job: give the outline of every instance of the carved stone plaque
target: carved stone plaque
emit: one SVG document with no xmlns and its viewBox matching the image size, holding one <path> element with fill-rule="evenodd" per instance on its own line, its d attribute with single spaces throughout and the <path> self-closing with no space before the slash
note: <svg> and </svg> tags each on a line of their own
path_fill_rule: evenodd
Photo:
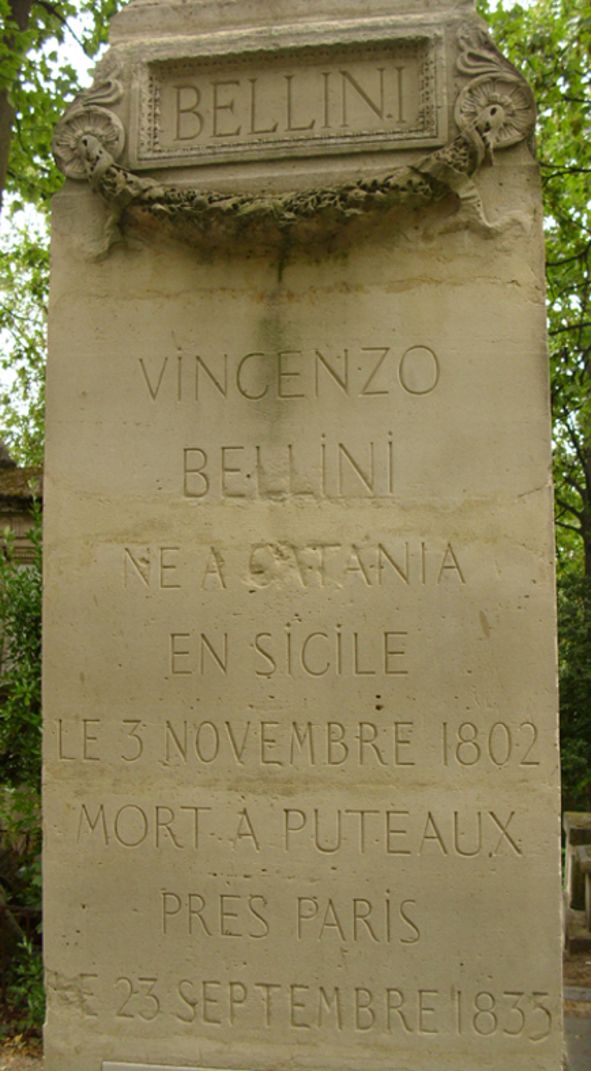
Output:
<svg viewBox="0 0 591 1071">
<path fill-rule="evenodd" d="M 137 95 L 136 135 L 132 142 L 132 165 L 141 168 L 303 155 L 308 156 L 385 149 L 436 146 L 445 141 L 444 85 L 441 68 L 441 39 L 426 34 L 358 44 L 314 46 L 232 55 L 151 61 L 140 68 Z"/>
</svg>

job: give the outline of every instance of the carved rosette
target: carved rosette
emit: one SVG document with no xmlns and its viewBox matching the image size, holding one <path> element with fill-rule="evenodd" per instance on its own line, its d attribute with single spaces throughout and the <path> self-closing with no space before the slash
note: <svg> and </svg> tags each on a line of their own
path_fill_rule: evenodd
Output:
<svg viewBox="0 0 591 1071">
<path fill-rule="evenodd" d="M 82 138 L 89 135 L 96 137 L 103 147 L 115 161 L 119 159 L 125 144 L 125 131 L 121 121 L 112 111 L 93 105 L 74 108 L 68 112 L 56 129 L 53 141 L 53 151 L 58 167 L 69 179 L 82 180 L 88 177 L 87 168 L 82 150 Z"/>
<path fill-rule="evenodd" d="M 115 162 L 119 159 L 125 146 L 125 129 L 119 117 L 105 106 L 117 103 L 123 97 L 123 86 L 117 76 L 118 71 L 104 70 L 90 88 L 80 93 L 66 112 L 55 130 L 52 147 L 57 166 L 69 179 L 84 180 L 88 177 L 83 138 L 89 135 L 96 139 Z"/>
<path fill-rule="evenodd" d="M 516 70 L 497 50 L 486 34 L 480 30 L 462 28 L 457 36 L 460 47 L 457 66 L 460 73 L 472 76 L 472 80 L 460 91 L 455 104 L 455 120 L 460 130 L 469 136 L 480 138 L 491 154 L 494 148 L 503 149 L 508 148 L 530 137 L 533 131 L 536 116 L 534 99 L 529 87 Z"/>
<path fill-rule="evenodd" d="M 455 112 L 456 121 L 461 131 L 470 128 L 476 130 L 492 147 L 502 149 L 512 146 L 529 137 L 533 129 L 535 117 L 531 95 L 527 87 L 516 78 L 506 75 L 492 78 L 488 75 L 484 75 L 469 83 L 460 93 L 456 101 Z"/>
</svg>

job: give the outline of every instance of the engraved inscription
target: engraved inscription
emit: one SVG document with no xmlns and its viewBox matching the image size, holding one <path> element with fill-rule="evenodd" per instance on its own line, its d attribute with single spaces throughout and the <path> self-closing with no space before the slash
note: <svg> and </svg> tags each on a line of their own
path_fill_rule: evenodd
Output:
<svg viewBox="0 0 591 1071">
<path fill-rule="evenodd" d="M 248 670 L 256 679 L 268 679 L 278 676 L 313 680 L 325 677 L 405 677 L 408 673 L 408 630 L 400 627 L 378 630 L 346 628 L 338 623 L 309 630 L 287 621 L 284 626 L 275 632 L 260 629 L 250 637 L 233 637 L 227 632 L 210 633 L 181 630 L 170 633 L 168 639 L 168 671 L 171 676 L 227 676 L 232 668 L 234 648 L 241 641 L 240 673 Z M 246 660 L 244 647 L 251 657 Z"/>
<path fill-rule="evenodd" d="M 340 853 L 364 855 L 461 857 L 465 859 L 496 856 L 523 857 L 518 817 L 514 810 L 498 813 L 491 809 L 410 812 L 407 808 L 366 808 L 294 806 L 279 808 L 263 815 L 245 807 L 220 817 L 210 805 L 183 805 L 124 803 L 80 803 L 75 841 L 125 849 L 150 848 L 177 851 L 205 851 L 212 837 L 225 841 L 228 850 L 259 854 L 267 844 L 280 845 L 283 853 L 304 854 L 311 850 L 314 856 L 332 856 Z"/>
<path fill-rule="evenodd" d="M 161 927 L 163 935 L 180 935 L 226 938 L 249 938 L 256 940 L 266 938 L 270 932 L 270 924 L 268 918 L 268 898 L 260 893 L 239 894 L 228 892 L 209 896 L 193 891 L 183 894 L 173 891 L 162 891 L 161 896 Z"/>
<path fill-rule="evenodd" d="M 343 767 L 373 770 L 403 769 L 429 765 L 423 733 L 418 737 L 416 723 L 397 709 L 391 698 L 376 692 L 370 702 L 375 714 L 359 720 L 342 721 L 337 718 L 297 720 L 286 720 L 279 705 L 276 712 L 270 707 L 267 717 L 220 717 L 215 709 L 210 716 L 191 720 L 178 716 L 148 722 L 138 719 L 55 719 L 55 758 L 62 763 L 118 761 L 130 765 L 147 762 L 157 763 L 159 768 L 193 766 L 202 771 L 225 765 L 231 769 L 320 771 Z M 517 719 L 497 721 L 487 729 L 468 721 L 444 722 L 440 725 L 441 765 L 459 769 L 481 768 L 518 770 L 522 776 L 528 769 L 535 771 L 542 763 L 540 732 L 534 721 Z M 400 715 L 394 718 L 392 708 Z"/>
<path fill-rule="evenodd" d="M 226 720 L 220 725 L 208 720 L 191 724 L 186 720 L 166 720 L 162 730 L 160 758 L 166 765 L 188 765 L 210 766 L 227 761 L 236 767 L 327 769 L 344 766 L 395 768 L 412 767 L 416 765 L 413 722 L 401 720 L 386 725 L 367 720 L 347 725 L 334 719 L 323 723 L 292 721 L 288 723 L 270 718 L 256 722 L 247 720 L 240 724 Z M 376 710 L 383 710 L 379 694 L 376 698 Z"/>
<path fill-rule="evenodd" d="M 239 547 L 237 564 L 232 571 L 224 548 L 213 545 L 198 547 L 175 545 L 127 545 L 122 548 L 122 587 L 133 592 L 175 592 L 183 590 L 226 591 L 242 584 L 252 592 L 285 587 L 303 590 L 310 588 L 361 588 L 442 586 L 460 590 L 469 581 L 462 549 L 450 541 L 434 545 L 424 540 L 385 540 L 376 542 L 361 541 L 348 543 L 311 538 L 306 542 L 258 542 Z"/>
<path fill-rule="evenodd" d="M 263 1029 L 282 1029 L 323 1032 L 329 1029 L 361 1035 L 381 1035 L 401 1040 L 411 1037 L 429 1046 L 434 1036 L 463 1038 L 484 1043 L 493 1036 L 504 1044 L 509 1054 L 512 1040 L 519 1037 L 532 1046 L 532 1053 L 550 1037 L 556 1011 L 547 991 L 501 987 L 483 988 L 452 983 L 445 987 L 433 985 L 427 977 L 418 985 L 407 985 L 393 970 L 392 984 L 377 986 L 364 980 L 357 983 L 320 985 L 301 979 L 288 984 L 266 980 L 247 982 L 219 978 L 181 978 L 171 990 L 161 985 L 156 974 L 141 976 L 118 976 L 113 979 L 110 1000 L 112 1013 L 116 1018 L 134 1020 L 137 1026 L 163 1015 L 171 1015 L 180 1022 L 205 1027 L 228 1027 L 245 1023 Z M 112 1071 L 134 1069 L 135 1065 L 103 1065 Z M 150 1069 L 144 1071 L 169 1071 L 167 1067 Z"/>
<path fill-rule="evenodd" d="M 497 721 L 485 730 L 469 720 L 452 727 L 448 722 L 442 722 L 442 753 L 444 765 L 466 767 L 487 764 L 499 768 L 512 764 L 521 768 L 541 765 L 538 750 L 539 728 L 531 720 L 524 720 L 517 726 L 512 726 L 503 721 Z"/>
<path fill-rule="evenodd" d="M 303 843 L 324 854 L 356 850 L 362 855 L 376 847 L 376 831 L 382 839 L 381 846 L 386 854 L 402 856 L 424 853 L 434 849 L 443 856 L 454 855 L 467 858 L 488 854 L 491 858 L 508 851 L 510 855 L 523 856 L 519 841 L 513 829 L 515 812 L 511 811 L 505 818 L 499 818 L 495 811 L 475 811 L 469 814 L 454 810 L 453 814 L 444 816 L 428 811 L 425 818 L 417 823 L 417 817 L 407 810 L 350 808 L 334 808 L 330 814 L 320 808 L 285 807 L 283 811 L 283 847 L 286 852 Z"/>
<path fill-rule="evenodd" d="M 279 52 L 251 55 L 151 61 L 143 68 L 139 108 L 134 120 L 139 134 L 131 156 L 135 166 L 166 165 L 261 157 L 271 158 L 304 152 L 308 155 L 442 144 L 445 139 L 444 118 L 435 106 L 437 41 L 433 36 L 416 34 L 406 38 L 389 36 L 388 41 L 327 47 L 285 48 Z"/>
<path fill-rule="evenodd" d="M 99 742 L 97 731 L 101 724 L 101 719 L 95 718 L 91 719 L 83 718 L 75 727 L 70 725 L 69 730 L 64 728 L 64 720 L 60 718 L 56 722 L 57 738 L 57 755 L 60 760 L 66 762 L 76 761 L 89 762 L 100 762 L 101 756 L 97 752 L 97 746 Z"/>
<path fill-rule="evenodd" d="M 379 901 L 359 895 L 344 903 L 337 897 L 311 895 L 297 897 L 296 912 L 296 931 L 298 940 L 318 942 L 333 939 L 345 943 L 398 943 L 404 945 L 414 945 L 421 940 L 421 931 L 417 922 L 417 901 L 409 897 L 396 903 L 388 893 Z"/>
<path fill-rule="evenodd" d="M 372 1032 L 399 1036 L 431 1037 L 438 1035 L 485 1038 L 495 1035 L 507 1039 L 522 1037 L 532 1043 L 541 1043 L 549 1037 L 553 1020 L 548 993 L 508 990 L 498 993 L 487 990 L 469 992 L 453 986 L 447 991 L 428 986 L 416 989 L 396 985 L 380 988 L 366 984 L 349 988 L 344 986 L 321 986 L 295 982 L 287 986 L 276 983 L 255 983 L 250 987 L 238 982 L 239 999 L 232 1001 L 232 983 L 209 979 L 200 983 L 186 979 L 179 984 L 177 996 L 186 1007 L 175 1016 L 181 1021 L 233 1025 L 241 1011 L 255 1012 L 252 1004 L 259 1003 L 260 1026 L 286 1026 L 294 1030 L 332 1028 L 366 1034 Z"/>
<path fill-rule="evenodd" d="M 211 447 L 193 445 L 184 448 L 182 455 L 182 489 L 185 497 L 191 499 L 263 499 L 279 501 L 292 496 L 311 499 L 376 498 L 393 497 L 395 489 L 395 466 L 393 436 L 390 431 L 387 435 L 353 444 L 344 440 L 333 440 L 324 434 L 307 444 L 289 443 L 279 445 L 234 443 Z"/>
<path fill-rule="evenodd" d="M 283 898 L 279 916 L 276 904 L 272 923 L 269 895 L 258 892 L 243 893 L 232 891 L 221 893 L 164 891 L 160 892 L 160 926 L 163 936 L 178 937 L 191 937 L 201 941 L 212 939 L 244 939 L 258 941 L 277 936 L 282 931 L 301 943 L 380 945 L 413 945 L 422 940 L 417 900 L 410 897 L 399 899 L 387 891 L 381 895 L 377 889 L 370 898 L 362 894 L 346 897 L 311 894 Z"/>
<path fill-rule="evenodd" d="M 137 363 L 142 394 L 153 403 L 168 405 L 181 403 L 189 405 L 239 398 L 248 403 L 276 399 L 282 402 L 347 399 L 354 403 L 359 399 L 382 399 L 398 392 L 411 396 L 430 395 L 438 385 L 441 373 L 440 359 L 431 347 L 425 344 L 414 344 L 401 352 L 386 345 L 373 343 L 359 347 L 346 344 L 329 347 L 323 344 L 309 349 L 290 347 L 278 351 L 214 352 L 207 350 L 189 353 L 179 350 L 175 356 L 139 357 Z"/>
<path fill-rule="evenodd" d="M 316 540 L 304 544 L 284 543 L 260 543 L 252 545 L 245 582 L 263 590 L 272 586 L 282 587 L 291 581 L 303 589 L 314 587 L 380 587 L 395 584 L 410 586 L 446 584 L 453 576 L 453 587 L 466 584 L 465 569 L 460 562 L 461 557 L 450 541 L 437 549 L 423 541 L 394 543 L 388 540 L 372 543 L 344 543 Z"/>
</svg>

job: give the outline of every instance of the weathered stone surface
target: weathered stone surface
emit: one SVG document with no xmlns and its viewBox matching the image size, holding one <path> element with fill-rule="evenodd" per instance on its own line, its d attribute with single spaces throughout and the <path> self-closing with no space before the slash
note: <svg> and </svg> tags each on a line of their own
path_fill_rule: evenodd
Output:
<svg viewBox="0 0 591 1071">
<path fill-rule="evenodd" d="M 146 64 L 198 58 L 190 18 L 202 10 L 204 33 L 223 24 L 237 49 L 236 28 L 289 42 L 287 5 L 154 5 L 137 0 L 119 18 L 102 80 L 68 112 L 56 137 L 59 160 L 73 177 L 55 203 L 46 486 L 46 956 L 50 997 L 46 1042 L 48 1071 L 176 1071 L 181 1068 L 363 1068 L 373 1071 L 559 1071 L 561 1062 L 558 814 L 549 440 L 538 172 L 527 145 L 532 113 L 528 92 L 469 21 L 470 5 L 389 5 L 407 35 L 431 33 L 443 42 L 437 105 L 447 140 L 429 153 L 410 148 L 274 157 L 274 148 L 203 163 L 189 155 L 137 175 L 132 154 L 134 87 Z M 384 28 L 385 7 L 340 4 L 331 33 L 359 33 L 358 14 Z M 331 9 L 291 5 L 292 22 L 312 38 Z M 388 180 L 398 189 L 413 179 L 427 191 L 379 205 Z M 183 10 L 188 38 L 159 48 Z M 376 120 L 382 99 L 365 79 Z M 151 39 L 156 10 L 163 20 L 159 41 Z"/>
<path fill-rule="evenodd" d="M 371 6 L 362 0 L 345 0 L 341 3 L 330 0 L 318 0 L 312 12 L 308 0 L 273 0 L 272 4 L 265 0 L 225 0 L 221 3 L 211 0 L 133 0 L 113 20 L 111 39 L 113 43 L 127 42 L 136 37 L 154 40 L 168 36 L 188 36 L 226 28 L 261 27 L 272 34 L 275 28 L 284 24 L 310 23 L 312 18 L 319 22 L 327 19 L 340 20 L 393 15 L 403 19 L 410 15 L 438 19 L 449 12 L 459 15 L 472 14 L 474 10 L 474 0 L 400 0 L 372 0 Z"/>
</svg>

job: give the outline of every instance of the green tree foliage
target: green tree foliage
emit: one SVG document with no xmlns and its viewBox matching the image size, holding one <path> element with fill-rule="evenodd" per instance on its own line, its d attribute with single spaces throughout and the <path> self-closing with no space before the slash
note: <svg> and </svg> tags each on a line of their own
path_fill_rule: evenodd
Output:
<svg viewBox="0 0 591 1071">
<path fill-rule="evenodd" d="M 24 567 L 13 558 L 10 537 L 0 559 L 0 622 L 2 633 L 2 661 L 0 669 L 0 904 L 0 966 L 6 1014 L 20 1030 L 38 1028 L 42 1025 L 43 997 L 40 936 L 41 894 L 40 770 L 41 766 L 41 606 L 42 584 L 41 553 L 41 517 L 38 509 L 31 535 L 34 549 L 34 562 Z"/>
<path fill-rule="evenodd" d="M 94 57 L 106 39 L 110 17 L 122 6 L 123 0 L 55 0 L 0 0 L 0 210 L 14 221 L 0 236 L 0 364 L 7 386 L 0 394 L 0 424 L 3 436 L 16 459 L 25 464 L 39 464 L 43 455 L 45 342 L 49 266 L 47 213 L 53 193 L 61 186 L 62 178 L 53 160 L 50 147 L 54 126 L 78 90 L 78 76 L 72 58 Z"/>
<path fill-rule="evenodd" d="M 591 708 L 591 585 L 587 576 L 567 573 L 561 577 L 558 591 L 560 676 L 562 767 L 565 804 L 565 809 L 591 810 Z"/>
<path fill-rule="evenodd" d="M 591 7 L 588 0 L 538 0 L 529 7 L 513 6 L 487 15 L 498 43 L 531 84 L 538 104 L 538 148 L 543 188 L 547 265 L 548 319 L 551 364 L 558 565 L 558 597 L 561 695 L 560 708 L 564 804 L 571 808 L 591 809 Z"/>
<path fill-rule="evenodd" d="M 15 196 L 16 202 L 46 209 L 51 196 L 60 185 L 60 177 L 52 158 L 50 148 L 53 129 L 64 109 L 64 102 L 71 100 L 77 90 L 78 74 L 62 46 L 68 41 L 89 57 L 93 57 L 106 37 L 109 19 L 122 4 L 116 0 L 55 0 L 0 0 L 0 197 L 4 188 Z"/>
<path fill-rule="evenodd" d="M 548 309 L 555 450 L 555 476 L 557 503 L 558 549 L 561 568 L 591 575 L 591 8 L 587 0 L 539 0 L 526 8 L 516 4 L 507 10 L 500 8 L 486 15 L 498 44 L 521 71 L 531 85 L 538 104 L 537 141 L 543 188 L 547 265 Z"/>
<path fill-rule="evenodd" d="M 2 437 L 9 447 L 15 460 L 24 465 L 41 465 L 43 460 L 44 416 L 44 390 L 49 272 L 49 257 L 45 226 L 42 221 L 40 225 L 15 227 L 6 235 L 0 253 L 0 339 L 3 343 L 0 349 L 0 367 L 5 374 L 0 378 L 4 386 L 0 391 L 0 420 L 2 427 Z"/>
<path fill-rule="evenodd" d="M 5 785 L 38 784 L 40 773 L 41 743 L 41 607 L 42 585 L 41 550 L 41 519 L 39 511 L 30 537 L 34 548 L 34 560 L 31 565 L 21 566 L 13 557 L 9 538 L 6 552 L 0 558 L 0 619 L 2 631 L 3 655 L 0 670 L 0 692 L 2 700 L 2 717 L 0 721 L 0 782 Z"/>
</svg>

